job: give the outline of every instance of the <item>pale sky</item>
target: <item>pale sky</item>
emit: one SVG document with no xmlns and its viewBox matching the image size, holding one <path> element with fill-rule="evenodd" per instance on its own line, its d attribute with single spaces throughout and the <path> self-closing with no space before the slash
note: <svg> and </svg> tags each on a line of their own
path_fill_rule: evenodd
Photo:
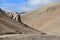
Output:
<svg viewBox="0 0 60 40">
<path fill-rule="evenodd" d="M 60 0 L 0 0 L 0 8 L 1 8 L 6 11 L 10 11 L 13 10 L 19 12 L 29 12 L 43 6 L 49 4 L 56 2 L 60 2 Z"/>
</svg>

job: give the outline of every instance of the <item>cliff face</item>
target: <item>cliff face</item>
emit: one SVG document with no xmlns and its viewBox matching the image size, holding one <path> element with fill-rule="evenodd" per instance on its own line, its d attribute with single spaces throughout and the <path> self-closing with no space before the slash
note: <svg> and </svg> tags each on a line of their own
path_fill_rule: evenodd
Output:
<svg viewBox="0 0 60 40">
<path fill-rule="evenodd" d="M 43 32 L 47 33 L 49 35 L 60 35 L 60 3 L 55 3 L 50 5 L 49 5 L 42 8 L 36 10 L 29 13 L 27 13 L 21 16 L 22 17 L 22 21 L 23 23 L 28 25 L 30 27 Z"/>
</svg>

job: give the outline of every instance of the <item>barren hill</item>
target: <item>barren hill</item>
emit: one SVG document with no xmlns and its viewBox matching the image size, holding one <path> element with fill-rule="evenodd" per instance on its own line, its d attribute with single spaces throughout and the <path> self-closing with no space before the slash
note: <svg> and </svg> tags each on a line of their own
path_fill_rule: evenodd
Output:
<svg viewBox="0 0 60 40">
<path fill-rule="evenodd" d="M 24 14 L 20 17 L 22 17 L 22 22 L 30 27 L 43 32 L 47 33 L 49 35 L 60 35 L 60 3 L 54 3 L 49 5 L 38 9 L 29 13 Z"/>
<path fill-rule="evenodd" d="M 41 34 L 43 32 L 40 32 L 27 26 L 16 21 L 11 18 L 7 17 L 6 14 L 4 14 L 0 13 L 0 35 L 7 34 L 31 34 L 36 33 Z"/>
</svg>

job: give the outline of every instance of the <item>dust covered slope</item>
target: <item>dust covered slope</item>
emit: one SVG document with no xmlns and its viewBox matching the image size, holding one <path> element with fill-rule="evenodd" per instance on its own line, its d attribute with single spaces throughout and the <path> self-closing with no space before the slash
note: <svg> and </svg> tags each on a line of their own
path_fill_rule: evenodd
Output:
<svg viewBox="0 0 60 40">
<path fill-rule="evenodd" d="M 55 3 L 44 7 L 40 9 L 38 9 L 29 13 L 27 13 L 21 16 L 22 18 L 22 22 L 26 24 L 32 28 L 36 29 L 37 30 L 42 31 L 50 35 L 60 35 L 60 3 Z"/>
<path fill-rule="evenodd" d="M 28 27 L 12 19 L 8 17 L 4 14 L 1 14 L 0 12 L 0 34 L 26 34 L 35 33 L 39 33 L 39 34 L 43 32 L 40 32 L 31 28 Z"/>
</svg>

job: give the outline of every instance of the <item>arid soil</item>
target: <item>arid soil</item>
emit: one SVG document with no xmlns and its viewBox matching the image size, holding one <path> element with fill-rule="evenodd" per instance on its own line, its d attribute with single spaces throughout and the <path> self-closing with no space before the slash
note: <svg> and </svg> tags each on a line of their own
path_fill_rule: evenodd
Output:
<svg viewBox="0 0 60 40">
<path fill-rule="evenodd" d="M 60 40 L 60 36 L 55 36 L 45 35 L 33 34 L 15 34 L 13 35 L 2 35 L 0 38 L 0 40 Z"/>
<path fill-rule="evenodd" d="M 29 27 L 29 26 L 26 25 L 22 23 L 18 22 L 17 21 L 12 19 L 12 18 L 7 17 L 6 15 L 1 13 L 0 16 L 0 40 L 7 40 L 3 38 L 5 38 L 9 37 L 10 38 L 10 36 L 15 36 L 16 37 L 15 35 L 24 35 L 22 36 L 29 34 L 35 34 L 46 35 L 45 33 L 34 29 Z M 8 40 L 12 40 L 14 39 L 6 39 Z M 14 38 L 15 37 L 13 37 L 13 38 Z M 16 40 L 16 39 L 15 38 L 15 40 Z"/>
<path fill-rule="evenodd" d="M 43 32 L 47 33 L 49 35 L 60 35 L 60 3 L 54 3 L 49 5 L 38 9 L 29 13 L 24 14 L 20 17 L 22 17 L 22 22 L 30 27 Z"/>
<path fill-rule="evenodd" d="M 60 3 L 56 3 L 49 5 L 42 8 L 40 8 L 34 11 L 27 13 L 21 15 L 21 17 L 22 23 L 18 22 L 15 20 L 14 20 L 6 15 L 6 13 L 5 15 L 3 11 L 2 10 L 3 13 L 0 13 L 0 40 L 60 40 Z"/>
<path fill-rule="evenodd" d="M 40 34 L 44 32 L 40 32 L 27 26 L 16 21 L 12 19 L 7 17 L 3 14 L 1 15 L 0 13 L 0 34 L 26 34 L 35 33 L 39 33 Z"/>
</svg>

